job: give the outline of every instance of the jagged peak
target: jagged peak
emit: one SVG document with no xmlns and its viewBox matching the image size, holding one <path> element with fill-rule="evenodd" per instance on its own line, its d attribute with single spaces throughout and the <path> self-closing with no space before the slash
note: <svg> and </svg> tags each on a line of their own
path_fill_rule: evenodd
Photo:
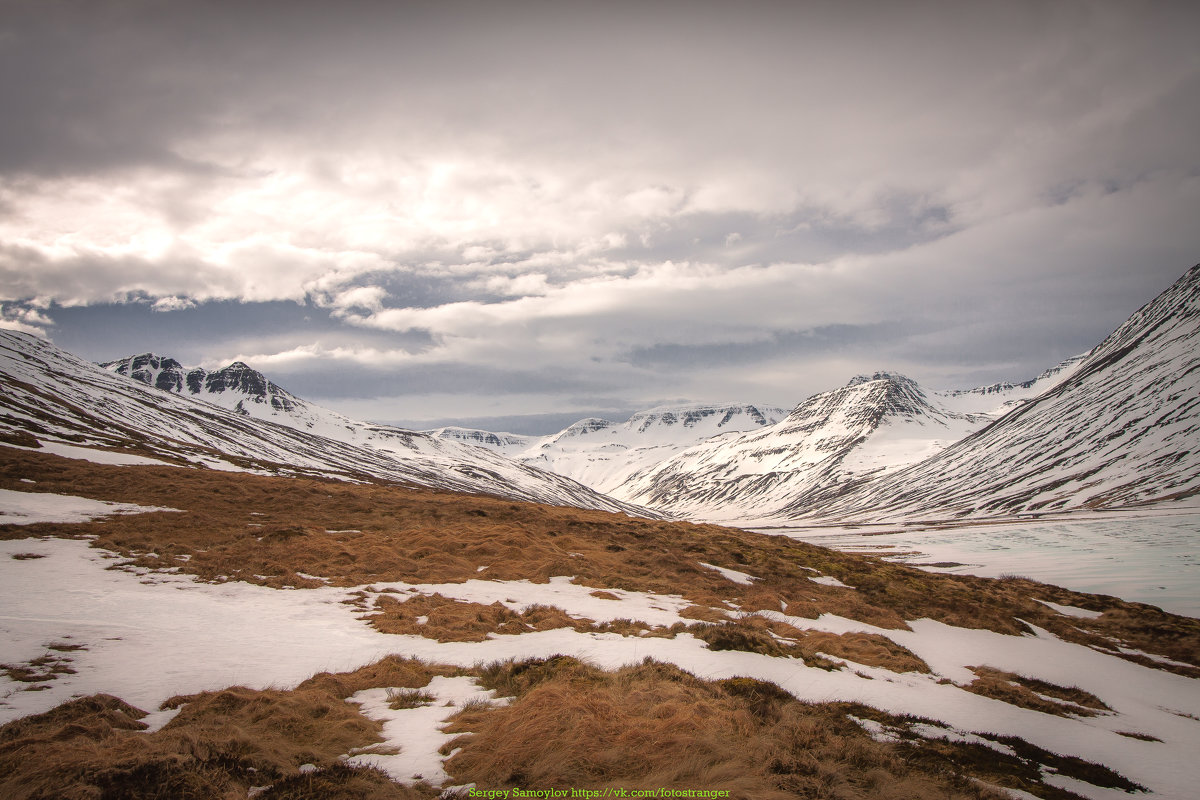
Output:
<svg viewBox="0 0 1200 800">
<path fill-rule="evenodd" d="M 587 433 L 604 429 L 611 427 L 616 423 L 602 418 L 590 417 L 576 421 L 566 428 L 563 432 L 565 434 L 572 434 Z"/>
<path fill-rule="evenodd" d="M 850 379 L 845 386 L 848 388 L 875 381 L 887 381 L 894 384 L 914 387 L 918 385 L 916 381 L 900 373 L 886 370 L 881 370 L 869 375 L 860 374 Z"/>
<path fill-rule="evenodd" d="M 151 352 L 147 352 L 99 364 L 100 367 L 166 391 L 195 394 L 221 394 L 228 391 L 244 395 L 259 403 L 269 403 L 275 410 L 290 412 L 299 404 L 298 399 L 271 381 L 261 372 L 239 360 L 219 369 L 210 371 L 200 367 L 185 367 L 176 359 Z"/>
<path fill-rule="evenodd" d="M 627 428 L 645 431 L 657 423 L 668 425 L 682 424 L 684 428 L 691 428 L 707 418 L 721 416 L 716 426 L 720 429 L 737 417 L 748 417 L 760 426 L 768 424 L 768 417 L 781 418 L 787 414 L 785 410 L 754 404 L 729 402 L 731 403 L 694 403 L 659 406 L 633 414 L 625 424 Z"/>
<path fill-rule="evenodd" d="M 262 373 L 254 369 L 241 360 L 232 362 L 226 366 L 217 370 L 214 370 L 212 374 L 220 372 L 250 372 L 262 375 Z"/>
<path fill-rule="evenodd" d="M 114 371 L 137 369 L 147 365 L 157 369 L 171 367 L 182 369 L 182 364 L 174 358 L 160 355 L 152 351 L 148 351 L 123 358 L 99 363 L 100 367 Z"/>
</svg>

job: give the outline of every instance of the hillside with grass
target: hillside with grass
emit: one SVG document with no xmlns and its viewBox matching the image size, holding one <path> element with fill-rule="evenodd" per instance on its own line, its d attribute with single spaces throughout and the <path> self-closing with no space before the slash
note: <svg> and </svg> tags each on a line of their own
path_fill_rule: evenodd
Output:
<svg viewBox="0 0 1200 800">
<path fill-rule="evenodd" d="M 839 553 L 775 535 L 389 483 L 262 475 L 143 463 L 108 464 L 6 446 L 0 449 L 0 643 L 0 797 L 340 798 L 432 797 L 478 789 L 672 789 L 729 792 L 731 798 L 1185 797 L 1200 775 L 1193 756 L 1200 732 L 1200 622 L 1149 606 L 1028 581 L 932 574 L 858 554 Z"/>
</svg>

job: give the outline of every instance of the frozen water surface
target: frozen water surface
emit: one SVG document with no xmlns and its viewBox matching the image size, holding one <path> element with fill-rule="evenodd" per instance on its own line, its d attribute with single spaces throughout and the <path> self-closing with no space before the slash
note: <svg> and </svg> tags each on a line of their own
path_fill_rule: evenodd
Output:
<svg viewBox="0 0 1200 800">
<path fill-rule="evenodd" d="M 1080 591 L 1111 595 L 1127 600 L 1152 604 L 1171 612 L 1200 618 L 1200 511 L 1187 513 L 1135 516 L 1109 516 L 1085 520 L 1033 521 L 934 529 L 829 529 L 801 528 L 769 530 L 821 545 L 847 551 L 870 552 L 938 572 L 963 573 L 987 577 L 1018 575 Z"/>
</svg>

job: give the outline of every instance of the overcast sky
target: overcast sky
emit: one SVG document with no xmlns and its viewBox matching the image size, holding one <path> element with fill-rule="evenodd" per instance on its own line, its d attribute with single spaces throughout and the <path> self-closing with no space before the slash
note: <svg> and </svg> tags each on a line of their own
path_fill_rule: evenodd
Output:
<svg viewBox="0 0 1200 800">
<path fill-rule="evenodd" d="M 297 394 L 358 418 L 420 426 L 453 419 L 519 431 L 546 431 L 588 414 L 619 417 L 666 402 L 749 401 L 789 406 L 865 372 L 892 368 L 939 389 L 1023 379 L 1092 346 L 1200 258 L 1200 5 L 1156 2 L 503 2 L 208 2 L 0 1 L 0 325 L 37 332 L 78 355 L 98 361 L 150 350 L 212 368 L 241 358 Z"/>
</svg>

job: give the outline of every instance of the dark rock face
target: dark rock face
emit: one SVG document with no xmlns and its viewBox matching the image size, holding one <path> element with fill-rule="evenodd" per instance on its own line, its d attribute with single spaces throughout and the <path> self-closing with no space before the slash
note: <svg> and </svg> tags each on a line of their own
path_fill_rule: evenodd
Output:
<svg viewBox="0 0 1200 800">
<path fill-rule="evenodd" d="M 243 362 L 235 362 L 224 368 L 210 372 L 202 368 L 187 370 L 175 359 L 148 353 L 100 364 L 104 368 L 162 390 L 181 394 L 185 392 L 192 395 L 211 394 L 230 392 L 245 395 L 246 399 L 238 402 L 233 410 L 246 415 L 245 401 L 268 404 L 277 411 L 290 412 L 297 407 L 297 401 L 292 395 Z"/>
<path fill-rule="evenodd" d="M 147 353 L 100 365 L 105 368 L 165 391 L 181 392 L 184 380 L 184 368 L 178 361 L 151 353 Z"/>
<path fill-rule="evenodd" d="M 684 408 L 659 413 L 651 412 L 642 412 L 633 416 L 628 423 L 631 427 L 635 426 L 639 432 L 644 432 L 657 424 L 668 426 L 680 425 L 684 428 L 692 428 L 707 418 L 720 415 L 721 419 L 716 426 L 720 428 L 731 422 L 740 414 L 744 414 L 761 427 L 770 423 L 761 409 L 752 405 L 744 406 L 716 406 L 693 408 Z"/>
</svg>

